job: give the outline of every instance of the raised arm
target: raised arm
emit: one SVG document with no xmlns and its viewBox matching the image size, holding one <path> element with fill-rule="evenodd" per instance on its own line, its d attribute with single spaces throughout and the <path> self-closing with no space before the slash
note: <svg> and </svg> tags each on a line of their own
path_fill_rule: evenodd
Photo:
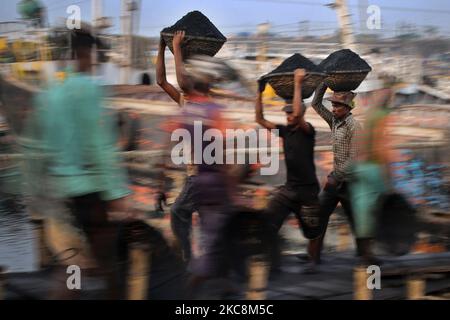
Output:
<svg viewBox="0 0 450 320">
<path fill-rule="evenodd" d="M 312 129 L 310 125 L 305 121 L 304 117 L 306 110 L 305 106 L 302 100 L 302 82 L 306 75 L 305 69 L 297 69 L 294 74 L 294 90 L 293 109 L 293 113 L 294 117 L 298 118 L 299 122 L 298 123 L 298 127 L 303 131 L 308 134 L 312 133 Z"/>
<path fill-rule="evenodd" d="M 166 45 L 162 37 L 160 41 L 158 54 L 156 67 L 156 71 L 157 83 L 176 103 L 180 104 L 180 100 L 181 96 L 180 92 L 171 84 L 167 80 L 166 76 L 165 57 L 165 53 Z"/>
<path fill-rule="evenodd" d="M 330 128 L 332 127 L 333 116 L 332 112 L 325 107 L 322 102 L 323 102 L 323 98 L 325 93 L 327 89 L 327 86 L 323 82 L 316 90 L 314 98 L 312 104 L 312 106 L 317 113 L 329 124 Z"/>
<path fill-rule="evenodd" d="M 264 80 L 259 80 L 258 83 L 258 93 L 255 105 L 256 121 L 259 124 L 263 127 L 269 130 L 276 129 L 276 125 L 273 123 L 269 121 L 264 118 L 263 110 L 262 95 L 265 89 L 266 83 Z"/>
<path fill-rule="evenodd" d="M 176 31 L 173 40 L 174 55 L 175 61 L 177 81 L 181 89 L 187 94 L 193 91 L 193 84 L 191 80 L 187 77 L 185 68 L 182 55 L 181 44 L 184 39 L 185 35 L 185 31 Z"/>
</svg>

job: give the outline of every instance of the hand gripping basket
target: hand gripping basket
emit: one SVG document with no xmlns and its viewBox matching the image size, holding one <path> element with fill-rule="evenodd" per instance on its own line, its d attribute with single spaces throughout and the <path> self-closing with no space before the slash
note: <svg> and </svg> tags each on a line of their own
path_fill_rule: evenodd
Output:
<svg viewBox="0 0 450 320">
<path fill-rule="evenodd" d="M 226 42 L 226 39 L 221 39 L 206 37 L 192 36 L 186 35 L 182 44 L 183 58 L 187 58 L 196 55 L 207 55 L 213 57 L 216 55 Z M 161 35 L 172 53 L 173 53 L 173 41 L 174 33 L 161 33 Z"/>
</svg>

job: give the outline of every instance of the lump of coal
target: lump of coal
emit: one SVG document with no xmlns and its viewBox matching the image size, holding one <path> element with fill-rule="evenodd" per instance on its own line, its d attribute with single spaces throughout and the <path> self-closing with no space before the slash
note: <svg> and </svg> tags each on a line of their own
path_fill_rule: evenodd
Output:
<svg viewBox="0 0 450 320">
<path fill-rule="evenodd" d="M 280 73 L 286 73 L 293 72 L 297 69 L 304 69 L 308 72 L 319 72 L 319 73 L 323 72 L 322 68 L 316 65 L 311 61 L 307 58 L 297 53 L 292 56 L 284 61 L 281 65 L 271 72 L 269 75 Z"/>
<path fill-rule="evenodd" d="M 319 65 L 325 72 L 330 73 L 338 71 L 371 71 L 372 69 L 368 63 L 357 54 L 352 51 L 348 49 L 344 49 L 333 53 L 327 58 Z"/>
<path fill-rule="evenodd" d="M 221 33 L 207 17 L 198 11 L 194 11 L 187 14 L 174 25 L 170 27 L 163 29 L 162 33 L 174 34 L 177 31 L 185 31 L 187 36 L 191 36 L 211 38 L 227 41 L 226 37 Z"/>
</svg>

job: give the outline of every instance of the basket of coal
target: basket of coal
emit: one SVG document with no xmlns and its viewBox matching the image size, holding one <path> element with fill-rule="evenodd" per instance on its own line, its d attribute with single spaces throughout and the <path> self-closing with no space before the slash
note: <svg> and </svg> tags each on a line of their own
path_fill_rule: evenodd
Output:
<svg viewBox="0 0 450 320">
<path fill-rule="evenodd" d="M 357 54 L 347 48 L 333 53 L 319 65 L 325 72 L 327 76 L 324 83 L 331 89 L 336 92 L 352 91 L 357 89 L 366 78 L 367 76 L 372 70 L 369 64 Z"/>
<path fill-rule="evenodd" d="M 161 35 L 171 52 L 173 53 L 173 38 L 176 31 L 185 31 L 185 39 L 182 45 L 183 58 L 187 58 L 196 55 L 200 55 L 215 56 L 225 43 L 227 39 L 215 26 L 208 18 L 198 11 L 194 11 L 187 14 L 174 25 L 162 30 Z"/>
<path fill-rule="evenodd" d="M 278 67 L 270 73 L 260 78 L 267 81 L 275 91 L 277 95 L 287 100 L 292 100 L 294 93 L 294 71 L 297 69 L 305 69 L 306 73 L 306 76 L 302 84 L 302 99 L 307 99 L 312 95 L 317 87 L 323 80 L 326 76 L 321 68 L 305 57 L 300 54 L 295 54 L 287 59 Z"/>
</svg>

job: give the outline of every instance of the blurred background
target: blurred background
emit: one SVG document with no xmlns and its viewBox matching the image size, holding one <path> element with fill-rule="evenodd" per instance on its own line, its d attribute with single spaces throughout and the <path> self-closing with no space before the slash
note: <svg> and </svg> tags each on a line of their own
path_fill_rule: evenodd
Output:
<svg viewBox="0 0 450 320">
<path fill-rule="evenodd" d="M 253 97 L 257 89 L 255 81 L 295 53 L 301 53 L 317 64 L 338 49 L 350 48 L 366 60 L 373 70 L 357 91 L 355 117 L 362 122 L 370 108 L 374 92 L 387 86 L 394 89 L 393 110 L 395 118 L 390 127 L 392 140 L 401 157 L 393 165 L 396 171 L 395 185 L 418 211 L 421 227 L 410 253 L 435 254 L 448 252 L 450 245 L 450 48 L 450 3 L 445 0 L 416 1 L 358 0 L 315 1 L 273 0 L 208 1 L 92 0 L 77 1 L 33 0 L 27 1 L 9 0 L 3 2 L 0 14 L 0 180 L 0 262 L 12 275 L 39 271 L 39 253 L 34 226 L 29 222 L 31 211 L 25 206 L 21 175 L 21 157 L 17 144 L 27 112 L 32 108 L 33 95 L 52 81 L 63 79 L 73 63 L 67 24 L 78 14 L 83 24 L 90 27 L 101 42 L 97 45 L 93 77 L 101 82 L 108 91 L 107 107 L 119 118 L 117 132 L 127 146 L 124 165 L 130 176 L 130 186 L 133 191 L 133 209 L 144 214 L 149 224 L 158 229 L 169 243 L 172 238 L 169 215 L 156 212 L 154 200 L 156 171 L 155 167 L 164 146 L 167 123 L 179 108 L 156 84 L 155 66 L 161 29 L 171 25 L 190 10 L 201 10 L 229 40 L 217 55 L 240 72 L 244 85 L 215 90 L 215 99 L 227 106 L 226 115 L 239 128 L 255 128 Z M 321 184 L 332 169 L 333 159 L 329 126 L 309 107 L 305 118 L 317 129 L 316 147 L 316 163 Z M 262 208 L 274 188 L 285 181 L 284 161 L 277 176 L 253 176 L 242 192 L 253 207 Z M 354 248 L 350 230 L 340 214 L 333 216 L 325 242 L 325 253 L 345 252 Z M 290 254 L 304 253 L 306 240 L 299 236 L 297 222 L 293 217 L 283 226 L 284 252 Z M 284 103 L 269 86 L 264 93 L 267 119 L 279 123 L 286 122 L 281 109 Z M 173 203 L 183 185 L 185 174 L 182 168 L 173 167 L 168 172 L 170 187 L 168 203 Z M 168 82 L 176 85 L 173 56 L 167 49 L 166 56 Z M 280 291 L 268 297 L 293 298 L 309 298 L 312 293 L 301 295 L 290 290 Z M 194 228 L 194 251 L 197 250 L 198 229 Z"/>
</svg>

